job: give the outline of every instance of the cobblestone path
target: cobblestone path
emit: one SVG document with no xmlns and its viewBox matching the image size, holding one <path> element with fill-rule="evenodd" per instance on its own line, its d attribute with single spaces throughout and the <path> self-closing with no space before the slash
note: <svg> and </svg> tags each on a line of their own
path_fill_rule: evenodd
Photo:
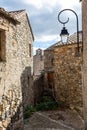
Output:
<svg viewBox="0 0 87 130">
<path fill-rule="evenodd" d="M 41 114 L 42 113 L 37 112 L 33 114 L 32 117 L 31 117 L 25 121 L 25 126 L 24 130 L 76 130 L 63 124 L 57 121 L 53 120 L 46 116 Z"/>
</svg>

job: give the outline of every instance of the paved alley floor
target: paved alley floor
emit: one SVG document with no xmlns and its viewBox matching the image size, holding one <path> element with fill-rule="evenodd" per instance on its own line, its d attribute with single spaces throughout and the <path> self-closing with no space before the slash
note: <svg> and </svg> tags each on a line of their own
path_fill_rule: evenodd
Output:
<svg viewBox="0 0 87 130">
<path fill-rule="evenodd" d="M 54 120 L 50 118 L 44 114 L 41 113 L 41 112 L 37 112 L 35 113 L 29 118 L 25 120 L 25 126 L 24 130 L 81 130 L 79 129 L 75 129 L 58 121 Z"/>
</svg>

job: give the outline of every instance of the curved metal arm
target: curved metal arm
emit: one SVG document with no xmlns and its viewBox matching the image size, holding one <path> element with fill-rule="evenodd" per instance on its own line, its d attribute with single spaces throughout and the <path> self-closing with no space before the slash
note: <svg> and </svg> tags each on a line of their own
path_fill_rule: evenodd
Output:
<svg viewBox="0 0 87 130">
<path fill-rule="evenodd" d="M 67 21 L 63 22 L 59 19 L 61 18 L 59 17 L 62 12 L 66 11 L 70 11 L 74 13 L 76 17 L 77 23 L 77 37 L 78 49 L 78 53 L 79 51 L 79 30 L 78 17 L 76 13 L 76 12 L 71 9 L 65 9 L 61 11 L 60 11 L 58 15 L 58 21 L 62 24 L 64 25 L 69 22 L 69 18 L 68 17 Z"/>
<path fill-rule="evenodd" d="M 62 24 L 64 25 L 69 22 L 69 18 L 68 17 L 67 21 L 63 22 L 59 19 L 61 18 L 59 17 L 62 12 L 66 10 L 63 10 L 59 12 L 58 17 L 58 21 Z"/>
</svg>

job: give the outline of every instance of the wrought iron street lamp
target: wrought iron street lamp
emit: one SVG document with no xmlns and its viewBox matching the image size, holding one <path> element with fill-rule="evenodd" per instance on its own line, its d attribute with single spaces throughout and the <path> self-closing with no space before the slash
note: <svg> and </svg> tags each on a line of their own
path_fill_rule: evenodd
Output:
<svg viewBox="0 0 87 130">
<path fill-rule="evenodd" d="M 69 34 L 66 28 L 65 29 L 65 24 L 69 22 L 69 18 L 68 17 L 67 21 L 63 22 L 60 20 L 60 14 L 65 11 L 70 11 L 74 13 L 76 17 L 76 21 L 77 29 L 77 39 L 78 51 L 79 53 L 79 27 L 78 20 L 78 16 L 75 11 L 74 11 L 71 9 L 65 9 L 61 11 L 60 11 L 58 15 L 58 20 L 62 25 L 63 23 L 63 29 L 62 29 L 60 34 L 62 43 L 67 43 L 68 42 L 68 38 Z"/>
</svg>

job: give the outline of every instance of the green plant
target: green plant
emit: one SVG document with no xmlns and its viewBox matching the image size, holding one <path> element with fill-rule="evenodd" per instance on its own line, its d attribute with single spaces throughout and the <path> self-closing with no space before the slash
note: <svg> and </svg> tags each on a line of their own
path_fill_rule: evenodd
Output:
<svg viewBox="0 0 87 130">
<path fill-rule="evenodd" d="M 58 105 L 55 101 L 49 101 L 47 102 L 41 102 L 41 103 L 36 105 L 35 107 L 37 111 L 52 110 L 55 109 L 59 106 Z"/>
<path fill-rule="evenodd" d="M 34 106 L 30 105 L 29 105 L 25 108 L 24 115 L 24 119 L 29 118 L 36 110 Z"/>
<path fill-rule="evenodd" d="M 41 100 L 41 102 L 49 102 L 54 100 L 52 99 L 51 98 L 47 96 L 43 96 Z"/>
<path fill-rule="evenodd" d="M 40 103 L 39 103 L 34 106 L 30 105 L 27 106 L 24 112 L 24 118 L 29 118 L 34 112 L 39 111 L 51 110 L 55 110 L 59 108 L 64 108 L 65 104 L 64 102 L 57 102 L 49 97 L 45 96 L 43 96 Z"/>
</svg>

